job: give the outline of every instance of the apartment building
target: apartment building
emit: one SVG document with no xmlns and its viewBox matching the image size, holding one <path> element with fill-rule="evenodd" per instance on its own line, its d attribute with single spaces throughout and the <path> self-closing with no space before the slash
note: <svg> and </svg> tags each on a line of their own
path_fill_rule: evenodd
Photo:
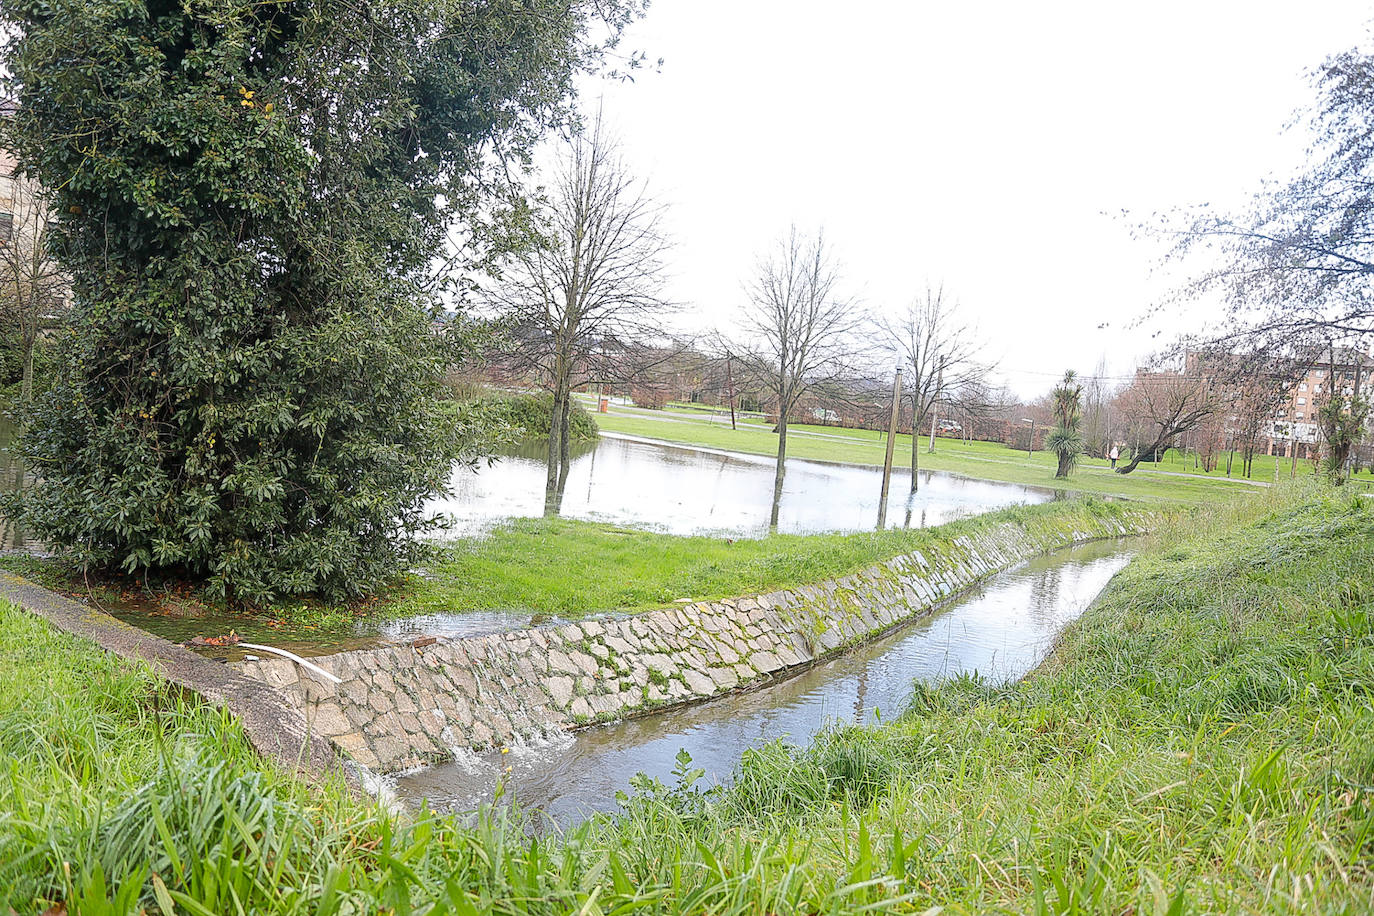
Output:
<svg viewBox="0 0 1374 916">
<path fill-rule="evenodd" d="M 1333 354 L 1315 358 L 1303 374 L 1290 384 L 1267 429 L 1267 454 L 1291 457 L 1294 449 L 1299 457 L 1310 458 L 1319 455 L 1321 434 L 1317 417 L 1318 411 L 1333 392 L 1347 398 L 1357 394 L 1366 399 L 1374 395 L 1374 357 L 1350 348 L 1336 348 Z"/>
</svg>

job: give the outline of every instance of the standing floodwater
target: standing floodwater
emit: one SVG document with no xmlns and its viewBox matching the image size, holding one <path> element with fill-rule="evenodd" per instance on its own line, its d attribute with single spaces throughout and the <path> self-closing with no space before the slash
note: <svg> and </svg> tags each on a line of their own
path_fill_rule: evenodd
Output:
<svg viewBox="0 0 1374 916">
<path fill-rule="evenodd" d="M 560 513 L 565 517 L 645 527 L 676 534 L 726 534 L 736 536 L 759 536 L 767 534 L 774 475 L 773 458 L 607 437 L 573 457 Z M 777 530 L 786 534 L 872 530 L 876 523 L 882 469 L 789 459 Z M 430 503 L 429 512 L 454 518 L 456 533 L 471 533 L 502 519 L 543 515 L 545 471 L 541 447 L 530 446 L 474 471 L 463 466 L 454 472 L 451 497 Z M 1033 504 L 1054 499 L 1054 490 L 963 477 L 941 472 L 921 472 L 919 492 L 909 495 L 910 470 L 895 470 L 886 518 L 891 527 L 926 527 L 1020 503 Z"/>
<path fill-rule="evenodd" d="M 902 711 L 916 679 L 934 680 L 973 670 L 995 681 L 1019 678 L 1041 662 L 1061 628 L 1078 617 L 1130 556 L 1119 543 L 1104 542 L 1061 551 L 1000 574 L 936 614 L 850 654 L 815 667 L 794 678 L 760 689 L 616 724 L 579 731 L 559 744 L 474 756 L 398 779 L 398 793 L 411 799 L 428 798 L 434 808 L 467 810 L 491 799 L 501 769 L 512 766 L 506 793 L 527 809 L 538 809 L 560 823 L 571 823 L 592 810 L 615 810 L 614 793 L 627 790 L 630 778 L 640 771 L 669 782 L 676 753 L 685 747 L 713 782 L 728 778 L 744 749 L 781 738 L 803 745 L 827 723 L 871 720 L 877 712 L 888 718 Z"/>
</svg>

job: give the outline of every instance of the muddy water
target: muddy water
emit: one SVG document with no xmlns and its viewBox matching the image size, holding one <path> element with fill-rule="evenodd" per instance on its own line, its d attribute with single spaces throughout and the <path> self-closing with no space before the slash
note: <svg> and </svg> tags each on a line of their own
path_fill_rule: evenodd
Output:
<svg viewBox="0 0 1374 916">
<path fill-rule="evenodd" d="M 615 792 L 628 790 L 630 777 L 642 771 L 670 784 L 675 755 L 684 747 L 712 781 L 726 781 L 744 749 L 777 739 L 803 744 L 829 723 L 869 721 L 896 716 L 907 702 L 914 680 L 934 681 L 964 672 L 977 672 L 996 682 L 1019 678 L 1042 661 L 1059 631 L 1078 616 L 1131 557 L 1123 544 L 1104 542 L 1057 552 L 998 575 L 937 613 L 859 650 L 762 689 L 617 724 L 583 730 L 547 747 L 514 747 L 506 754 L 469 755 L 457 761 L 397 779 L 398 795 L 446 810 L 468 810 L 492 799 L 501 769 L 510 765 L 506 796 L 566 826 L 594 811 L 615 811 Z"/>
</svg>

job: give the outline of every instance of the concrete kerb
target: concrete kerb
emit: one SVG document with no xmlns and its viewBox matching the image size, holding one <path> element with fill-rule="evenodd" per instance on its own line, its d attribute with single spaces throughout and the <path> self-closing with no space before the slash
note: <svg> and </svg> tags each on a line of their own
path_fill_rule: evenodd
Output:
<svg viewBox="0 0 1374 916">
<path fill-rule="evenodd" d="M 253 749 L 286 772 L 296 772 L 318 780 L 336 773 L 355 791 L 366 790 L 366 774 L 340 756 L 331 741 L 310 731 L 304 715 L 269 685 L 247 677 L 227 665 L 207 659 L 100 611 L 57 594 L 12 573 L 0 572 L 0 596 L 68 633 L 87 640 L 126 660 L 147 664 L 158 676 L 198 695 L 216 707 L 227 709 L 240 723 Z"/>
</svg>

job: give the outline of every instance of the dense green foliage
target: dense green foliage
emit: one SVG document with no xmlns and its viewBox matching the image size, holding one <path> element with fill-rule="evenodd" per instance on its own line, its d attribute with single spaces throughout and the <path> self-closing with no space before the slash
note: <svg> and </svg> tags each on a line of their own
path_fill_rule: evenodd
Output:
<svg viewBox="0 0 1374 916">
<path fill-rule="evenodd" d="M 523 394 L 505 393 L 490 393 L 478 402 L 483 413 L 494 423 L 498 423 L 511 430 L 516 438 L 527 440 L 548 438 L 552 423 L 553 397 L 549 392 Z M 569 405 L 569 433 L 571 441 L 582 442 L 595 441 L 599 436 L 599 430 L 595 420 L 581 404 L 575 402 Z"/>
<path fill-rule="evenodd" d="M 1063 640 L 1048 665 L 1022 684 L 996 689 L 969 677 L 917 690 L 908 713 L 888 725 L 835 731 L 804 752 L 775 743 L 746 754 L 732 789 L 704 794 L 686 761 L 676 786 L 641 779 L 625 814 L 534 841 L 499 813 L 467 826 L 422 814 L 399 816 L 350 802 L 335 789 L 309 791 L 254 764 L 236 727 L 206 706 L 187 703 L 148 675 L 0 605 L 0 751 L 10 763 L 0 789 L 0 902 L 24 913 L 63 900 L 68 912 L 309 913 L 332 912 L 522 913 L 745 913 L 978 912 L 1362 912 L 1374 907 L 1374 695 L 1374 571 L 1368 562 L 1374 510 L 1310 489 L 1271 507 L 1198 514 L 1161 533 L 1147 557 L 1132 565 Z"/>
<path fill-rule="evenodd" d="M 637 610 L 666 605 L 680 599 L 708 599 L 755 593 L 832 579 L 915 550 L 940 553 L 956 538 L 1008 521 L 1019 525 L 1034 539 L 1048 541 L 1094 519 L 1129 519 L 1140 512 L 1123 504 L 1087 499 L 1009 508 L 929 529 L 890 528 L 878 531 L 808 535 L 773 534 L 763 538 L 689 537 L 638 531 L 605 524 L 550 518 L 513 520 L 484 536 L 465 539 L 445 548 L 407 597 L 388 609 L 401 613 L 465 610 L 508 610 L 576 617 L 611 610 Z"/>
<path fill-rule="evenodd" d="M 88 564 L 202 576 L 229 602 L 311 593 L 337 597 L 367 591 L 407 560 L 427 497 L 443 488 L 468 432 L 438 405 L 440 376 L 461 349 L 462 334 L 434 332 L 438 304 L 430 268 L 453 218 L 479 213 L 479 172 L 493 140 L 519 152 L 566 103 L 574 75 L 596 61 L 602 49 L 584 37 L 594 17 L 616 34 L 637 4 L 434 0 L 255 2 L 251 0 L 5 0 L 12 86 L 21 104 L 8 129 L 22 162 L 55 196 L 59 259 L 74 283 L 75 304 L 54 387 L 42 403 L 24 446 L 42 481 L 26 505 L 30 530 Z"/>
<path fill-rule="evenodd" d="M 1070 369 L 1051 392 L 1051 401 L 1054 423 L 1045 441 L 1046 448 L 1055 454 L 1057 460 L 1056 479 L 1066 479 L 1086 447 L 1080 428 L 1081 416 L 1082 386 L 1076 382 L 1076 373 Z"/>
</svg>

